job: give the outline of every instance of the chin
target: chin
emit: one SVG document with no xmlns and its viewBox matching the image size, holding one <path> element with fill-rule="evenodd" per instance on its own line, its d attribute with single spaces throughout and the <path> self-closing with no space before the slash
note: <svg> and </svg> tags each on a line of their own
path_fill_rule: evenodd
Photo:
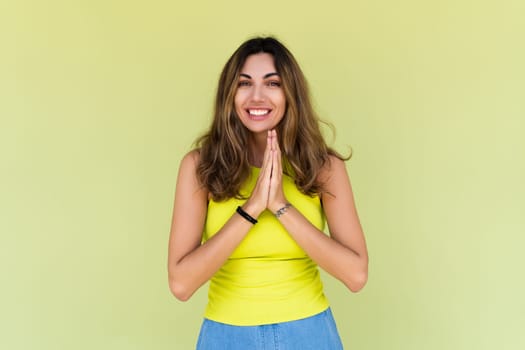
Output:
<svg viewBox="0 0 525 350">
<path fill-rule="evenodd" d="M 243 123 L 244 127 L 253 133 L 261 133 L 266 132 L 273 129 L 278 125 L 274 123 L 262 123 L 258 124 L 254 122 L 251 121 L 247 123 Z"/>
<path fill-rule="evenodd" d="M 253 118 L 247 117 L 246 118 L 242 118 L 241 121 L 245 128 L 254 133 L 266 132 L 267 131 L 276 128 L 280 121 L 281 120 L 275 120 L 275 118 L 268 118 L 265 120 L 254 120 Z"/>
</svg>

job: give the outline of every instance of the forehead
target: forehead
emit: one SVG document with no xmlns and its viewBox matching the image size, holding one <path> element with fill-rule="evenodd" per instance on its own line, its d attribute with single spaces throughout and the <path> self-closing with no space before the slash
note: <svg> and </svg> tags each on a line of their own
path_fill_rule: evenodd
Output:
<svg viewBox="0 0 525 350">
<path fill-rule="evenodd" d="M 276 70 L 273 56 L 268 53 L 259 53 L 248 56 L 242 68 L 241 67 L 241 72 L 249 75 L 253 77 L 261 77 L 267 74 L 276 72 Z"/>
</svg>

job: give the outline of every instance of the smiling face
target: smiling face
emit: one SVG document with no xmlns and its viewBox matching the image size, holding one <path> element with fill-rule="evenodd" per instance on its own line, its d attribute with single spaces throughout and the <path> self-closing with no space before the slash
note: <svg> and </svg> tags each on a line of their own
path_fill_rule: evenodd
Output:
<svg viewBox="0 0 525 350">
<path fill-rule="evenodd" d="M 286 105 L 286 100 L 284 92 L 281 85 L 281 79 L 276 70 L 272 54 L 264 53 L 259 53 L 249 56 L 246 60 L 240 72 L 240 77 L 234 101 L 236 112 L 244 126 L 253 133 L 264 133 L 268 130 L 275 128 L 284 116 Z"/>
</svg>

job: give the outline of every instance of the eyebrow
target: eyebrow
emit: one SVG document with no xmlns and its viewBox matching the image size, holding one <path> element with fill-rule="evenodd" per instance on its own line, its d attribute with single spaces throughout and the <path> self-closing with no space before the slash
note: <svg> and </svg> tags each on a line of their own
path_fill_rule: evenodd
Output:
<svg viewBox="0 0 525 350">
<path fill-rule="evenodd" d="M 264 78 L 262 79 L 270 78 L 268 77 L 274 76 L 278 76 L 280 75 L 276 72 L 271 72 L 273 73 L 268 73 L 262 77 Z M 240 76 L 243 77 L 250 79 L 252 79 L 253 78 L 249 75 L 244 73 L 240 73 Z"/>
</svg>

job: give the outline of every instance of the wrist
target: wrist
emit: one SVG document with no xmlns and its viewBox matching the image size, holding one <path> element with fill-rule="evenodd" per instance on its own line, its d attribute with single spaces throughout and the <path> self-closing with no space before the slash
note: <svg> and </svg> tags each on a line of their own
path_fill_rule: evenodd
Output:
<svg viewBox="0 0 525 350">
<path fill-rule="evenodd" d="M 254 225 L 258 223 L 258 220 L 245 211 L 239 206 L 238 206 L 236 210 L 237 213 L 242 217 L 249 222 Z"/>
<path fill-rule="evenodd" d="M 291 205 L 289 202 L 285 201 L 280 201 L 273 204 L 272 205 L 272 206 L 268 208 L 272 213 L 272 214 L 276 215 L 280 210 L 287 210 Z M 287 209 L 282 209 L 285 208 Z"/>
<path fill-rule="evenodd" d="M 261 209 L 257 206 L 247 201 L 241 207 L 244 211 L 254 218 L 258 218 L 260 214 L 264 211 L 264 207 L 263 209 Z"/>
</svg>

